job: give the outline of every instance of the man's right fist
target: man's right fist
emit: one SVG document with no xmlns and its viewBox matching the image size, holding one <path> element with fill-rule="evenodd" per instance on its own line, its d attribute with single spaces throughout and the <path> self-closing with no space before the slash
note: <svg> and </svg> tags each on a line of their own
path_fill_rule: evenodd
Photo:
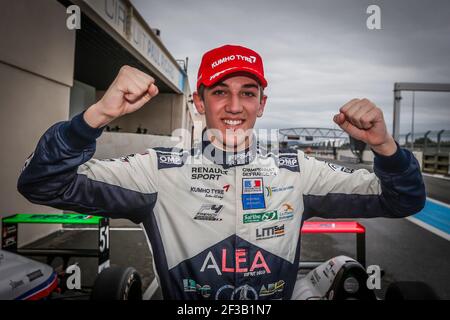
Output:
<svg viewBox="0 0 450 320">
<path fill-rule="evenodd" d="M 104 95 L 97 103 L 88 108 L 84 114 L 85 121 L 92 127 L 97 128 L 102 127 L 114 120 L 122 116 L 133 112 L 139 109 L 152 98 L 158 94 L 158 89 L 154 82 L 154 78 L 135 68 L 125 65 L 120 70 L 117 76 Z"/>
</svg>

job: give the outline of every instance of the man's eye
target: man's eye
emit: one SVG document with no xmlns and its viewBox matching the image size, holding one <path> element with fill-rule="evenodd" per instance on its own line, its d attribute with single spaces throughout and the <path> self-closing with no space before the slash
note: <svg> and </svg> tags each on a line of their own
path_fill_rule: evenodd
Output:
<svg viewBox="0 0 450 320">
<path fill-rule="evenodd" d="M 213 90 L 213 95 L 221 95 L 225 94 L 225 91 L 221 90 L 215 90 L 214 92 Z"/>
<path fill-rule="evenodd" d="M 255 93 L 251 92 L 243 92 L 243 95 L 249 97 L 254 97 L 257 95 Z"/>
</svg>

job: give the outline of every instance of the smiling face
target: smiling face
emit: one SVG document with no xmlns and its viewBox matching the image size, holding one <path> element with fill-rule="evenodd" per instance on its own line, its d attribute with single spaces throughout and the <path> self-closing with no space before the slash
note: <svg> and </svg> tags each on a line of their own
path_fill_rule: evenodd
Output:
<svg viewBox="0 0 450 320">
<path fill-rule="evenodd" d="M 262 116 L 267 96 L 263 95 L 258 82 L 251 77 L 243 75 L 235 75 L 230 77 L 223 79 L 212 86 L 205 88 L 202 96 L 197 92 L 193 93 L 194 102 L 198 112 L 205 115 L 208 131 L 213 132 L 209 137 L 213 143 L 226 149 L 239 149 L 243 148 L 250 137 L 257 118 Z"/>
</svg>

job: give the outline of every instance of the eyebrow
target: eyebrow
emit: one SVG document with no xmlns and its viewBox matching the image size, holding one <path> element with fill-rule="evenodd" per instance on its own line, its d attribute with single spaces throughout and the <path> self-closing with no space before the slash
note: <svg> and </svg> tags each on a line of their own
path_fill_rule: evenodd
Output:
<svg viewBox="0 0 450 320">
<path fill-rule="evenodd" d="M 259 86 L 256 84 L 250 83 L 252 84 L 246 84 L 241 87 L 245 88 L 254 88 L 259 89 Z"/>
<path fill-rule="evenodd" d="M 227 87 L 228 89 L 228 85 L 222 82 L 219 82 L 210 87 L 210 91 L 211 90 L 217 87 Z M 242 88 L 254 88 L 259 89 L 259 87 L 258 85 L 253 83 L 248 83 L 250 84 L 246 84 L 242 85 Z"/>
</svg>

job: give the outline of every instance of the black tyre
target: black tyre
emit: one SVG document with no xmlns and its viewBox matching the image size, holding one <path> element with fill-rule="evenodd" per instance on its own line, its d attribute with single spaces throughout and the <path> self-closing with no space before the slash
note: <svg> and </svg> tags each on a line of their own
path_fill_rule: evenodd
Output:
<svg viewBox="0 0 450 320">
<path fill-rule="evenodd" d="M 395 282 L 390 285 L 386 291 L 385 300 L 439 300 L 439 298 L 431 287 L 425 283 L 421 282 L 406 281 L 402 282 Z"/>
<path fill-rule="evenodd" d="M 99 274 L 95 281 L 91 296 L 91 300 L 142 300 L 142 283 L 140 275 L 134 268 L 130 267 L 113 266 L 105 269 Z"/>
</svg>

